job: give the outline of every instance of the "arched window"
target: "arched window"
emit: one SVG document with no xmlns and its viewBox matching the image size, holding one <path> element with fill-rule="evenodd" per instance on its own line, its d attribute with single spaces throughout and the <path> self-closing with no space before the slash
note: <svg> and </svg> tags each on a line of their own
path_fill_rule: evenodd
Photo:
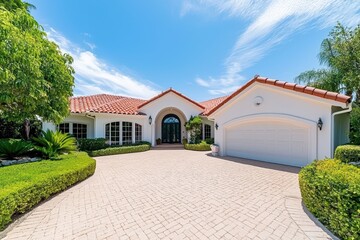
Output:
<svg viewBox="0 0 360 240">
<path fill-rule="evenodd" d="M 127 145 L 132 143 L 132 122 L 122 122 L 122 143 L 123 145 Z"/>
<path fill-rule="evenodd" d="M 105 139 L 107 140 L 108 144 L 113 145 L 120 145 L 120 122 L 113 122 L 105 125 Z"/>
<path fill-rule="evenodd" d="M 137 143 L 142 141 L 142 126 L 139 124 L 135 123 L 135 142 Z"/>
</svg>

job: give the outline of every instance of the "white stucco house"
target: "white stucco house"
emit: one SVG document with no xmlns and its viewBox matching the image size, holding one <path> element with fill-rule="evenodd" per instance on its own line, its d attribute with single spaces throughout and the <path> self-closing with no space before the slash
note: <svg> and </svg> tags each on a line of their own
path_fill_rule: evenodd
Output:
<svg viewBox="0 0 360 240">
<path fill-rule="evenodd" d="M 48 122 L 43 122 L 43 129 L 56 129 L 73 134 L 76 138 L 106 138 L 110 144 L 119 144 L 134 143 L 138 141 L 149 141 L 154 147 L 159 137 L 163 143 L 179 143 L 188 135 L 183 124 L 192 116 L 200 115 L 203 120 L 203 138 L 213 138 L 220 148 L 220 156 L 232 156 L 296 166 L 305 166 L 314 160 L 333 156 L 334 149 L 339 145 L 348 142 L 349 125 L 349 114 L 351 110 L 351 98 L 341 94 L 291 83 L 255 76 L 252 80 L 230 95 L 202 102 L 197 102 L 172 89 L 167 90 L 149 100 L 144 100 L 104 94 L 71 98 L 70 115 L 58 126 Z"/>
</svg>

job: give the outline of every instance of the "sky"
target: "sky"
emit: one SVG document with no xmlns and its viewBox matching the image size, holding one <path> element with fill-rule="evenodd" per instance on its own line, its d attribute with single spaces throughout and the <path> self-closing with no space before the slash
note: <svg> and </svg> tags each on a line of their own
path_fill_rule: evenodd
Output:
<svg viewBox="0 0 360 240">
<path fill-rule="evenodd" d="M 350 27 L 360 24 L 360 0 L 352 0 L 201 0 L 154 0 L 150 1 L 130 0 L 108 0 L 104 1 L 92 0 L 27 0 L 37 8 L 30 12 L 44 28 L 49 39 L 57 43 L 62 51 L 71 54 L 74 59 L 75 79 L 74 95 L 78 96 L 104 93 L 148 99 L 171 87 L 196 101 L 202 101 L 230 94 L 257 75 L 292 82 L 303 71 L 320 68 L 318 57 L 321 42 L 338 22 Z"/>
</svg>

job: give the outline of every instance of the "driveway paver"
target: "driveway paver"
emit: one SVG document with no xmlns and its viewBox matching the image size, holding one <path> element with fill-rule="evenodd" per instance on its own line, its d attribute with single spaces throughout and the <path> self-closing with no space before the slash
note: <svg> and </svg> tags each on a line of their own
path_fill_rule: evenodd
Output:
<svg viewBox="0 0 360 240">
<path fill-rule="evenodd" d="M 197 152 L 182 150 L 152 150 L 147 152 L 103 157 L 97 157 L 97 171 L 92 177 L 45 202 L 12 224 L 2 235 L 7 239 L 288 239 L 332 239 L 325 231 L 311 220 L 302 207 L 298 183 L 298 168 L 233 158 L 218 158 L 207 155 L 203 152 Z"/>
</svg>

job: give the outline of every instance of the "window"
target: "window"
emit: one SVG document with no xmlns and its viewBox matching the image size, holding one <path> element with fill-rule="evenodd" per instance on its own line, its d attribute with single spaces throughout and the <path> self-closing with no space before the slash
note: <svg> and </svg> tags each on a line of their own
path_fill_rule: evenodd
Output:
<svg viewBox="0 0 360 240">
<path fill-rule="evenodd" d="M 73 136 L 78 139 L 83 139 L 87 138 L 87 125 L 85 124 L 73 123 Z"/>
<path fill-rule="evenodd" d="M 204 135 L 205 139 L 207 139 L 211 138 L 211 126 L 207 124 L 205 124 L 204 127 Z"/>
<path fill-rule="evenodd" d="M 105 125 L 105 137 L 110 145 L 120 145 L 120 122 L 113 122 Z"/>
<path fill-rule="evenodd" d="M 138 124 L 135 124 L 135 142 L 137 143 L 141 141 L 142 141 L 142 126 Z"/>
<path fill-rule="evenodd" d="M 132 143 L 132 123 L 130 122 L 123 122 L 122 131 L 122 141 L 123 145 L 130 144 Z"/>
<path fill-rule="evenodd" d="M 69 133 L 70 131 L 69 123 L 63 123 L 59 124 L 57 128 L 58 128 L 58 132 L 59 131 L 62 133 Z"/>
</svg>

